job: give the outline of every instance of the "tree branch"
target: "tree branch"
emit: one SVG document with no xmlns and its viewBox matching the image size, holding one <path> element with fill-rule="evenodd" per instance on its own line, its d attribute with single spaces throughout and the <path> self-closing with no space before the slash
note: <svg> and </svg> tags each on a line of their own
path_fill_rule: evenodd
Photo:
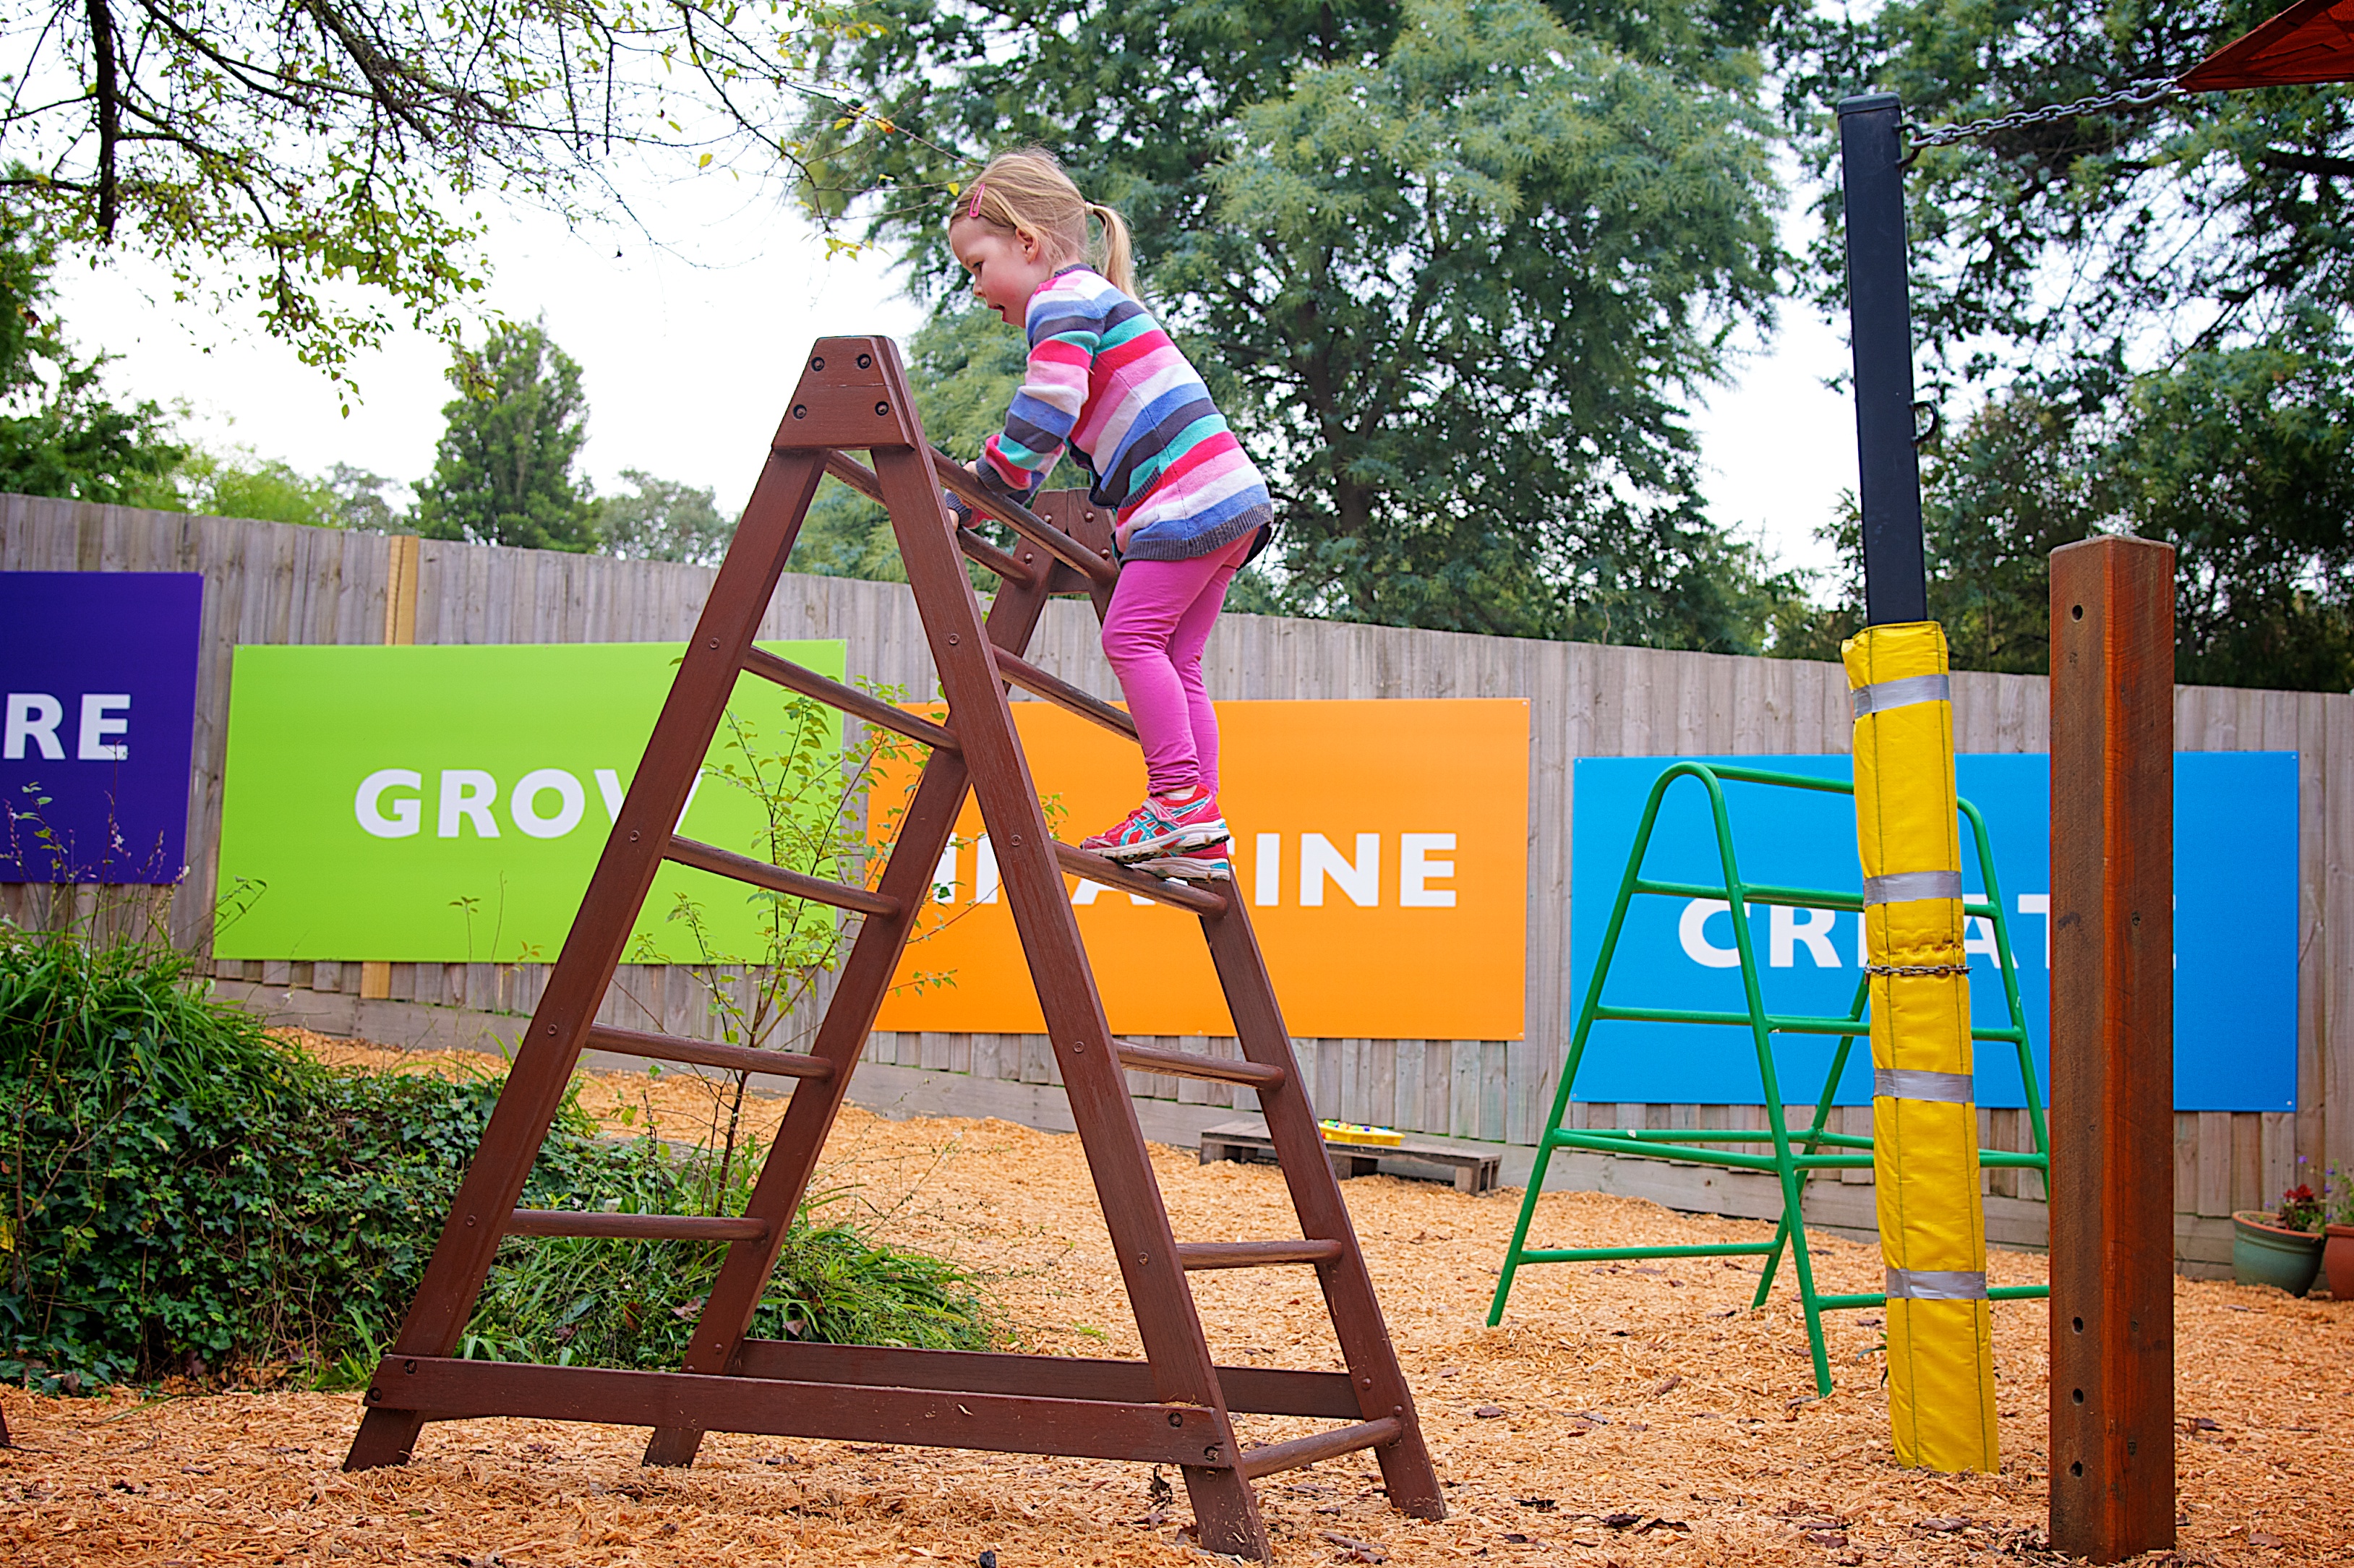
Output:
<svg viewBox="0 0 2354 1568">
<path fill-rule="evenodd" d="M 2260 167 L 2312 175 L 2325 180 L 2354 176 L 2354 160 L 2274 148 L 2265 151 L 2258 160 Z"/>
<path fill-rule="evenodd" d="M 85 0 L 90 26 L 99 138 L 97 175 L 98 202 L 97 228 L 102 241 L 111 240 L 119 212 L 116 152 L 120 134 L 120 97 L 114 23 L 105 0 Z"/>
</svg>

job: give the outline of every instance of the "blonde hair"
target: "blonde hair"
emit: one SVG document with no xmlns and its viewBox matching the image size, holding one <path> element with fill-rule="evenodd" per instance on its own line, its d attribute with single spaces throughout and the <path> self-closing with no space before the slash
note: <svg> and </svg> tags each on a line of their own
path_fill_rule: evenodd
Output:
<svg viewBox="0 0 2354 1568">
<path fill-rule="evenodd" d="M 1137 294 L 1131 236 L 1124 218 L 1111 207 L 1087 201 L 1051 152 L 1033 147 L 999 154 L 955 199 L 950 223 L 970 218 L 1014 233 L 1028 232 L 1037 238 L 1049 260 L 1059 265 L 1083 261 L 1096 268 L 1119 289 L 1132 296 Z M 1090 217 L 1100 227 L 1099 243 L 1090 233 Z"/>
</svg>

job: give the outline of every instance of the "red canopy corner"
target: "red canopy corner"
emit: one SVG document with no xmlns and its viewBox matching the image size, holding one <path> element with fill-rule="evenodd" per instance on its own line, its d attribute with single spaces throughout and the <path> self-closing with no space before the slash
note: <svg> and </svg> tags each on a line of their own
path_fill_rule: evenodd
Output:
<svg viewBox="0 0 2354 1568">
<path fill-rule="evenodd" d="M 2199 91 L 2354 81 L 2354 0 L 2300 0 L 2295 5 L 2215 53 L 2180 78 L 2178 84 L 2182 90 Z"/>
</svg>

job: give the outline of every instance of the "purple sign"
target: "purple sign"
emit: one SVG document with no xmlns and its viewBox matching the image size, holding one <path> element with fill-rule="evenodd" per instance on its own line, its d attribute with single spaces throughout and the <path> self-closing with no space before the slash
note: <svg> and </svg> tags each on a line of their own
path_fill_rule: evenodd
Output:
<svg viewBox="0 0 2354 1568">
<path fill-rule="evenodd" d="M 0 882 L 172 884 L 183 874 L 204 579 L 192 573 L 0 572 Z"/>
</svg>

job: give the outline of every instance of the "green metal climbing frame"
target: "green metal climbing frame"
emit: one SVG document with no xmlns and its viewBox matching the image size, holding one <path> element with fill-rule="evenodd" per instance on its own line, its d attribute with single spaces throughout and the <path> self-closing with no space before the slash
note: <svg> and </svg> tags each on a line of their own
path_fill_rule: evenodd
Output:
<svg viewBox="0 0 2354 1568">
<path fill-rule="evenodd" d="M 1752 1255 L 1766 1258 L 1752 1308 L 1765 1305 L 1787 1245 L 1803 1306 L 1819 1394 L 1828 1395 L 1832 1386 L 1820 1316 L 1823 1311 L 1884 1306 L 1884 1293 L 1819 1294 L 1799 1215 L 1802 1192 L 1813 1171 L 1872 1168 L 1872 1139 L 1828 1129 L 1833 1097 L 1855 1040 L 1868 1036 L 1869 976 L 1861 980 L 1850 1013 L 1840 1017 L 1773 1013 L 1766 1006 L 1747 912 L 1755 905 L 1860 913 L 1861 893 L 1747 884 L 1741 878 L 1723 786 L 1728 782 L 1853 796 L 1850 781 L 1721 764 L 1680 761 L 1666 768 L 1649 793 L 1596 964 L 1491 1305 L 1490 1324 L 1500 1321 L 1517 1271 L 1522 1264 Z M 1552 1155 L 1559 1148 L 1773 1173 L 1781 1186 L 1784 1212 L 1772 1241 L 1702 1245 L 1530 1248 L 1526 1234 Z M 1755 1040 L 1767 1124 L 1764 1129 L 1572 1129 L 1563 1127 L 1581 1062 L 1596 1022 L 1647 1022 L 1746 1027 Z M 1747 1011 L 1739 1012 L 1615 1004 L 1601 1000 L 1632 899 L 1640 895 L 1724 900 L 1730 907 Z M 1990 921 L 2008 1007 L 2008 1026 L 1974 1025 L 1974 1041 L 2010 1044 L 2016 1050 L 2036 1148 L 2032 1152 L 1981 1150 L 1980 1167 L 2049 1171 L 2049 1137 L 2021 1004 L 2010 938 L 1984 818 L 1970 800 L 1958 805 L 1970 828 L 1985 885 L 1984 897 L 1964 901 L 1964 913 Z M 1681 779 L 1696 779 L 1710 800 L 1723 880 L 1722 886 L 1650 879 L 1641 873 L 1660 807 L 1669 789 Z M 1809 1125 L 1796 1130 L 1788 1127 L 1771 1044 L 1776 1033 L 1840 1037 Z M 1994 1300 L 2048 1296 L 2048 1287 L 1992 1287 Z M 1771 1153 L 1711 1145 L 1771 1144 Z"/>
</svg>

